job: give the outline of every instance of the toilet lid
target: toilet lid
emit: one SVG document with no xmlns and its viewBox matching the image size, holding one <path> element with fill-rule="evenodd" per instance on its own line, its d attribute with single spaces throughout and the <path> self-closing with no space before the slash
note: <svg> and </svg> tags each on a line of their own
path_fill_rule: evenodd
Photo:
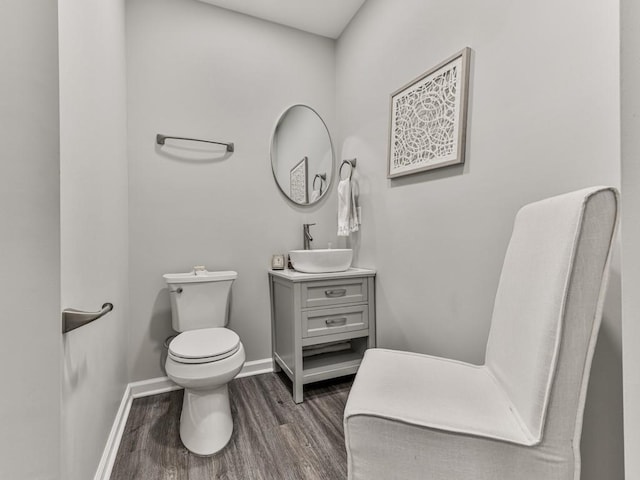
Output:
<svg viewBox="0 0 640 480">
<path fill-rule="evenodd" d="M 239 349 L 240 343 L 239 336 L 230 329 L 218 327 L 220 328 L 209 328 L 193 330 L 181 333 L 172 340 L 169 345 L 169 356 L 182 363 L 202 363 L 220 360 L 234 354 Z"/>
</svg>

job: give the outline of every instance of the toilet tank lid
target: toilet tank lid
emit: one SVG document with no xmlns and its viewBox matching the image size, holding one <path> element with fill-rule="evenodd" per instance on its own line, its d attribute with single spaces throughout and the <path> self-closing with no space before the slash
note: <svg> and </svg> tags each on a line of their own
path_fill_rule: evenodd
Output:
<svg viewBox="0 0 640 480">
<path fill-rule="evenodd" d="M 163 274 L 163 277 L 168 284 L 205 282 L 211 282 L 229 280 L 235 280 L 238 275 L 236 271 L 214 271 L 210 272 L 206 270 L 199 270 L 186 273 Z"/>
</svg>

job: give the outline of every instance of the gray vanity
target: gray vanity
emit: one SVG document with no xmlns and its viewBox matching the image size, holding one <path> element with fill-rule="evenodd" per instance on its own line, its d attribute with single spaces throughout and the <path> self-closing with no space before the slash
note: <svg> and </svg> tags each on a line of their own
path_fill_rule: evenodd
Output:
<svg viewBox="0 0 640 480">
<path fill-rule="evenodd" d="M 367 348 L 376 347 L 375 326 L 375 270 L 352 268 L 344 272 L 317 274 L 300 273 L 294 270 L 269 270 L 269 279 L 271 302 L 272 338 L 274 369 L 284 371 L 293 383 L 293 398 L 296 403 L 303 402 L 303 385 L 310 383 L 355 373 Z"/>
</svg>

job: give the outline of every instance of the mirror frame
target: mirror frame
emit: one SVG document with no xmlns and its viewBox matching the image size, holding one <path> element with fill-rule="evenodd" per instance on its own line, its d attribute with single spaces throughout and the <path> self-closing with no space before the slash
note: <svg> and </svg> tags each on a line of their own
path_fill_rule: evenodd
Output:
<svg viewBox="0 0 640 480">
<path fill-rule="evenodd" d="M 272 174 L 275 182 L 281 193 L 293 204 L 303 207 L 316 205 L 325 197 L 332 186 L 336 168 L 336 156 L 332 138 L 328 126 L 320 114 L 313 108 L 305 104 L 297 103 L 286 108 L 279 116 L 273 128 L 270 143 L 270 157 Z M 326 188 L 319 198 L 312 202 L 308 201 L 303 203 L 298 202 L 291 198 L 288 192 L 286 192 L 278 180 L 274 166 L 274 141 L 277 130 L 282 120 L 287 114 L 291 110 L 296 107 L 303 107 L 308 109 L 316 115 L 322 124 L 326 132 L 329 142 L 331 154 L 331 172 L 327 174 L 328 178 L 326 180 L 327 184 Z"/>
</svg>

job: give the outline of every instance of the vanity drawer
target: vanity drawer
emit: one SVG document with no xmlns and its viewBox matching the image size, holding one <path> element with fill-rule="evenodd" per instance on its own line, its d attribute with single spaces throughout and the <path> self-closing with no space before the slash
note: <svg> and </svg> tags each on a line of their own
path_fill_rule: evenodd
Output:
<svg viewBox="0 0 640 480">
<path fill-rule="evenodd" d="M 368 319 L 369 317 L 367 304 L 358 306 L 312 310 L 302 312 L 302 337 L 304 338 L 334 334 L 366 329 L 368 328 Z"/>
<path fill-rule="evenodd" d="M 368 294 L 366 278 L 353 278 L 310 282 L 302 284 L 302 308 L 308 308 L 329 306 L 353 303 L 366 303 L 368 300 Z"/>
</svg>

